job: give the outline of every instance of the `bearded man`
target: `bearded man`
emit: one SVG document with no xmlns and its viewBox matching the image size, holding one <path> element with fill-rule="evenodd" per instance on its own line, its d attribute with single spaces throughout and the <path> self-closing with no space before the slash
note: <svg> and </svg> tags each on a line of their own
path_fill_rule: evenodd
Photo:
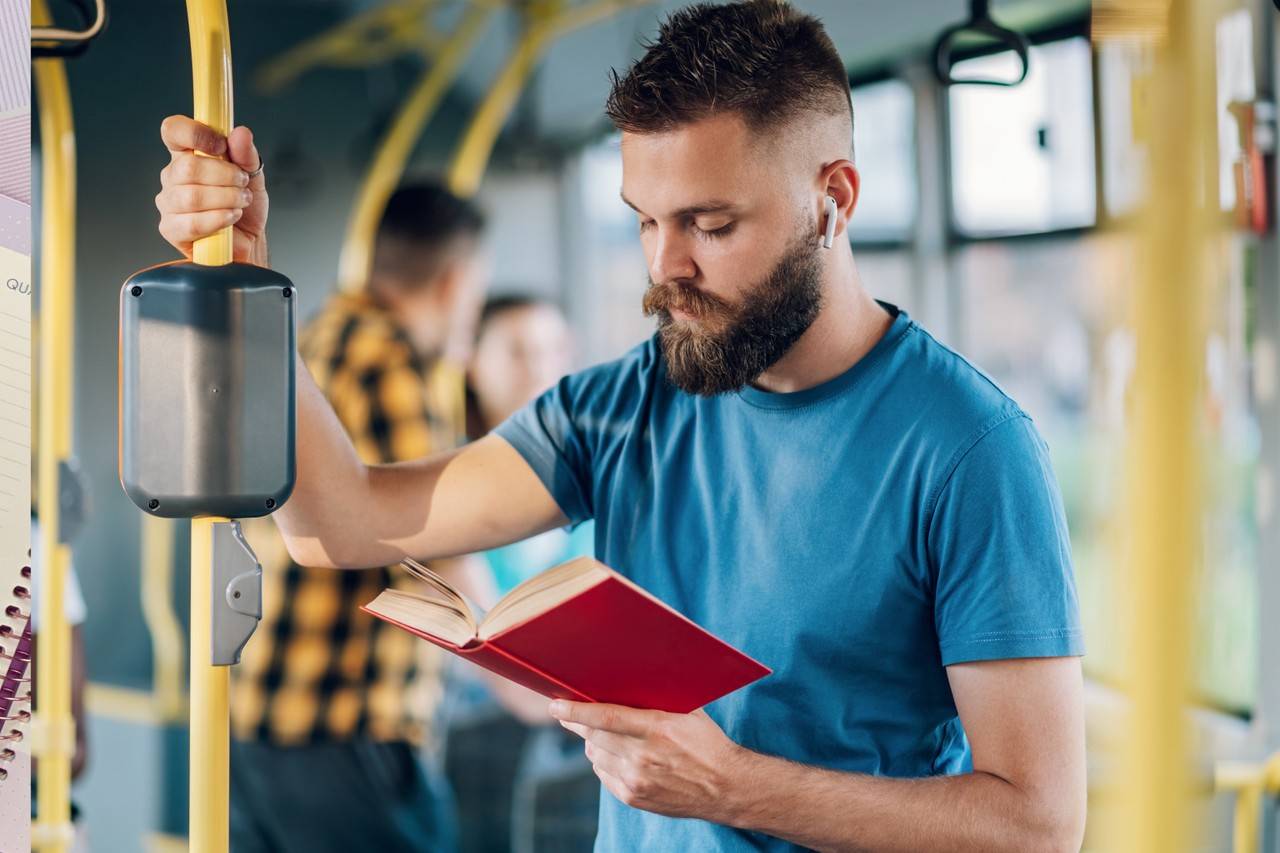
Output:
<svg viewBox="0 0 1280 853">
<path fill-rule="evenodd" d="M 597 850 L 1079 850 L 1085 820 L 1085 773 L 1079 619 L 1063 510 L 1045 446 L 1022 408 L 897 308 L 869 297 L 855 265 L 845 232 L 861 189 L 852 149 L 853 118 L 845 68 L 819 21 L 782 3 L 755 0 L 731 5 L 698 4 L 670 15 L 643 57 L 614 81 L 606 111 L 622 134 L 623 198 L 635 211 L 651 282 L 643 309 L 657 319 L 657 334 L 619 360 L 570 376 L 480 441 L 456 451 L 396 465 L 364 465 L 304 369 L 298 372 L 298 486 L 275 520 L 300 564 L 348 568 L 391 564 L 406 554 L 444 557 L 492 548 L 558 526 L 594 518 L 599 558 L 736 647 L 773 667 L 774 674 L 688 715 L 557 701 L 550 713 L 579 736 L 604 786 Z M 174 243 L 202 236 L 255 209 L 219 180 L 169 185 L 162 231 Z M 219 135 L 177 117 L 163 131 L 170 149 L 223 153 Z M 259 162 L 246 130 L 227 139 L 230 163 L 249 171 Z M 265 248 L 265 231 L 258 227 L 245 243 Z"/>
</svg>

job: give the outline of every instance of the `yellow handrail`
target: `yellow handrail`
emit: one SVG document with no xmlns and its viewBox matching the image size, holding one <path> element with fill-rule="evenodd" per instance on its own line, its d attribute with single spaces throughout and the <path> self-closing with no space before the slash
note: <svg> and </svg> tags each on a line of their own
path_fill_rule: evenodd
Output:
<svg viewBox="0 0 1280 853">
<path fill-rule="evenodd" d="M 530 5 L 528 26 L 507 62 L 474 115 L 454 156 L 448 173 L 447 182 L 452 191 L 461 196 L 472 196 L 478 189 L 499 133 L 506 121 L 529 77 L 553 41 L 571 30 L 592 24 L 624 9 L 642 4 L 650 0 L 600 0 L 566 8 L 564 0 L 544 0 Z"/>
<path fill-rule="evenodd" d="M 225 0 L 187 0 L 192 62 L 194 101 L 194 119 L 225 135 L 231 131 L 233 118 L 232 76 L 229 33 Z M 232 261 L 232 225 L 195 242 L 192 259 L 199 264 L 222 265 Z"/>
<path fill-rule="evenodd" d="M 212 665 L 212 524 L 224 519 L 202 518 L 191 521 L 191 535 L 189 843 L 193 853 L 225 853 L 229 845 L 229 668 Z M 233 126 L 232 78 L 229 30 L 225 0 L 187 0 L 192 62 L 195 119 L 226 135 Z M 195 242 L 192 260 L 203 265 L 225 265 L 233 260 L 232 227 Z"/>
<path fill-rule="evenodd" d="M 647 3 L 651 0 L 597 0 L 570 7 L 562 0 L 542 0 L 531 5 L 525 32 L 474 114 L 454 155 L 445 180 L 451 191 L 462 197 L 472 197 L 478 190 L 498 136 L 528 79 L 547 50 L 556 39 L 574 29 L 592 24 L 626 8 Z M 461 423 L 465 420 L 465 375 L 461 366 L 441 363 L 433 379 L 444 387 L 452 386 L 450 396 Z M 362 271 L 366 273 L 376 221 L 376 217 L 368 225 Z M 375 213 L 380 217 L 385 197 Z M 389 196 L 393 183 L 386 188 Z"/>
<path fill-rule="evenodd" d="M 229 844 L 229 667 L 212 665 L 212 610 L 211 605 L 213 524 L 227 520 L 210 517 L 191 520 L 191 659 L 189 805 L 189 840 L 192 853 L 226 853 Z"/>
<path fill-rule="evenodd" d="M 363 287 L 367 278 L 377 226 L 390 196 L 401 179 L 415 144 L 441 102 L 446 91 L 457 75 L 491 15 L 490 9 L 473 5 L 439 52 L 430 68 L 423 73 L 382 141 L 358 194 L 356 204 L 349 222 L 339 261 L 339 283 L 344 290 L 355 291 Z"/>
<path fill-rule="evenodd" d="M 1147 202 L 1140 218 L 1139 277 L 1131 312 L 1137 348 L 1127 440 L 1127 519 L 1132 541 L 1124 557 L 1128 632 L 1127 683 L 1131 702 L 1116 814 L 1106 849 L 1128 853 L 1175 853 L 1191 849 L 1194 837 L 1187 709 L 1193 658 L 1191 644 L 1195 576 L 1201 557 L 1199 397 L 1205 340 L 1200 307 L 1206 242 L 1212 229 L 1203 207 L 1202 169 L 1197 167 L 1213 111 L 1213 65 L 1206 64 L 1194 0 L 1171 0 L 1163 6 L 1168 22 L 1156 47 L 1145 120 L 1150 130 L 1145 139 L 1149 156 Z M 1115 15 L 1147 10 L 1145 0 L 1127 0 L 1107 6 Z"/>
<path fill-rule="evenodd" d="M 377 226 L 388 199 L 402 177 L 412 150 L 483 29 L 496 4 L 473 2 L 464 19 L 439 49 L 432 65 L 419 80 L 381 144 L 360 191 L 347 231 L 339 261 L 339 285 L 348 292 L 362 289 L 367 279 Z M 447 181 L 452 190 L 463 197 L 475 194 L 498 135 L 534 67 L 554 39 L 573 29 L 593 23 L 621 10 L 650 0 L 600 0 L 566 8 L 563 0 L 545 0 L 531 5 L 528 28 L 476 112 L 453 159 Z"/>
<path fill-rule="evenodd" d="M 439 0 L 394 0 L 359 14 L 323 33 L 294 46 L 262 66 L 254 76 L 256 86 L 267 95 L 277 93 L 309 69 L 320 64 L 339 66 L 359 66 L 390 59 L 395 56 L 413 50 L 429 56 L 441 47 L 443 40 L 428 18 L 430 10 L 439 4 Z"/>
<path fill-rule="evenodd" d="M 39 759 L 37 816 L 32 835 L 33 846 L 44 851 L 65 851 L 73 839 L 70 818 L 70 773 L 75 741 L 71 702 L 71 633 L 63 606 L 70 555 L 69 547 L 60 542 L 59 463 L 71 454 L 75 251 L 75 142 L 69 91 L 63 60 L 43 57 L 34 62 L 35 87 L 39 105 L 43 165 L 41 250 L 40 393 L 38 404 L 38 510 L 41 520 L 41 582 L 39 652 L 37 659 L 37 712 L 32 728 L 33 754 Z M 53 23 L 45 0 L 32 0 L 32 22 L 37 27 Z"/>
<path fill-rule="evenodd" d="M 1215 786 L 1218 791 L 1235 791 L 1236 799 L 1233 820 L 1233 850 L 1237 853 L 1260 853 L 1262 808 L 1264 797 L 1280 797 L 1280 751 L 1263 763 L 1247 762 L 1220 762 L 1215 769 Z"/>
</svg>

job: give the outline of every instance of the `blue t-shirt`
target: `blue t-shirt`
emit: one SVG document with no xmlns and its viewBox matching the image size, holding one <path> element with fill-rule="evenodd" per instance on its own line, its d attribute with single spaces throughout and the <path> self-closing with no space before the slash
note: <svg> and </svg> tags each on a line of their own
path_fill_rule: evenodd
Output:
<svg viewBox="0 0 1280 853">
<path fill-rule="evenodd" d="M 748 389 L 707 399 L 681 392 L 665 380 L 660 347 L 653 338 L 621 359 L 566 378 L 496 430 L 529 462 L 571 522 L 596 519 L 596 556 L 721 638 L 771 667 L 773 674 L 705 708 L 732 740 L 753 750 L 835 770 L 906 778 L 970 771 L 969 751 L 944 668 L 965 661 L 1083 654 L 1065 516 L 1045 445 L 1026 414 L 984 375 L 890 305 L 895 317 L 886 335 L 852 369 L 820 385 L 790 394 Z M 596 850 L 795 850 L 778 839 L 695 820 L 670 819 L 625 806 L 604 793 Z"/>
</svg>

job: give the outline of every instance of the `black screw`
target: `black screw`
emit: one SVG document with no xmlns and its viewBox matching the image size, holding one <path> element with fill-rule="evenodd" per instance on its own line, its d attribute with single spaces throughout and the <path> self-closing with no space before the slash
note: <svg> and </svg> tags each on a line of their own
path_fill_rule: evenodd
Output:
<svg viewBox="0 0 1280 853">
<path fill-rule="evenodd" d="M 237 591 L 233 593 L 233 598 L 237 599 L 241 598 L 241 592 Z"/>
<path fill-rule="evenodd" d="M 270 498 L 266 500 L 266 507 L 269 511 L 276 507 L 276 501 Z"/>
<path fill-rule="evenodd" d="M 287 286 L 282 289 L 283 298 L 290 298 L 292 294 L 292 288 Z"/>
<path fill-rule="evenodd" d="M 157 499 L 150 499 L 148 502 L 148 508 L 154 511 L 159 507 L 160 503 Z"/>
<path fill-rule="evenodd" d="M 131 294 L 135 297 L 141 296 L 143 291 L 140 286 L 135 285 L 130 288 Z"/>
</svg>

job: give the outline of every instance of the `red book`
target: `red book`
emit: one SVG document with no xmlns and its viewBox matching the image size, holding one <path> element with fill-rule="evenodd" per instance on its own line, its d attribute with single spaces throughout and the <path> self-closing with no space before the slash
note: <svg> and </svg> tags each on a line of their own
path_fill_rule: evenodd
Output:
<svg viewBox="0 0 1280 853">
<path fill-rule="evenodd" d="M 615 704 L 685 714 L 770 673 L 770 669 L 730 646 L 599 561 L 582 557 L 554 567 L 515 588 L 479 620 L 463 597 L 440 577 L 411 559 L 401 563 L 425 585 L 419 593 L 389 588 L 361 609 L 547 697 Z"/>
</svg>

